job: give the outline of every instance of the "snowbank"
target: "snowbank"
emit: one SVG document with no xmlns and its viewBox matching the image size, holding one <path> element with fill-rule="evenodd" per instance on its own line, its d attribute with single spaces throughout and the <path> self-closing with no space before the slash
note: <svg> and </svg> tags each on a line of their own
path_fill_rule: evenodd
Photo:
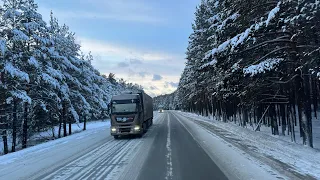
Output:
<svg viewBox="0 0 320 180">
<path fill-rule="evenodd" d="M 53 130 L 44 131 L 44 132 L 37 133 L 28 139 L 28 146 L 35 146 L 35 145 L 39 146 L 38 144 L 49 141 L 54 140 L 53 143 L 58 142 L 59 139 L 55 140 L 58 136 L 59 127 L 57 125 L 54 129 L 54 131 Z M 101 121 L 87 122 L 87 130 L 92 130 L 100 128 L 106 128 L 110 127 L 110 121 L 108 120 L 105 120 Z M 72 124 L 72 134 L 81 132 L 80 134 L 82 133 L 83 129 L 83 123 L 79 124 Z M 12 137 L 10 136 L 8 136 L 8 141 L 9 151 L 11 150 L 12 142 Z M 0 155 L 3 154 L 4 151 L 3 146 L 3 142 L 1 137 L 0 144 Z M 17 147 L 18 150 L 21 149 L 21 144 L 18 144 Z M 69 127 L 67 124 L 67 131 Z M 63 131 L 61 135 L 62 137 L 63 135 Z M 53 133 L 53 131 L 54 132 L 54 136 Z"/>
</svg>

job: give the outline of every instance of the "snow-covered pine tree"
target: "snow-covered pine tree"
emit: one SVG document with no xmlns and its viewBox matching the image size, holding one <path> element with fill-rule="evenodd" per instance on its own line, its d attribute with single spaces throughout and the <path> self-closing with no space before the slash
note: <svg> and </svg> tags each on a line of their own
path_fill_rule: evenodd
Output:
<svg viewBox="0 0 320 180">
<path fill-rule="evenodd" d="M 317 115 L 319 87 L 318 73 L 319 51 L 319 28 L 317 24 L 319 20 L 319 2 L 302 0 L 297 2 L 288 0 L 271 1 L 263 0 L 238 0 L 234 1 L 202 1 L 196 11 L 194 30 L 190 37 L 189 46 L 187 50 L 187 64 L 180 80 L 177 95 L 181 102 L 184 109 L 201 113 L 204 108 L 210 111 L 210 106 L 206 106 L 205 97 L 211 97 L 212 113 L 216 113 L 216 117 L 225 121 L 238 121 L 240 125 L 246 127 L 248 122 L 252 127 L 255 123 L 257 131 L 261 124 L 271 125 L 273 134 L 279 134 L 278 126 L 282 125 L 281 134 L 285 135 L 286 131 L 291 133 L 292 140 L 294 140 L 294 125 L 299 121 L 300 133 L 304 143 L 312 147 L 312 134 L 311 111 L 313 106 L 315 116 Z M 210 12 L 211 17 L 205 21 L 204 12 Z M 207 32 L 210 36 L 203 42 L 202 37 L 208 36 L 202 32 Z M 209 22 L 209 29 L 201 25 L 206 24 L 201 22 Z M 201 83 L 206 85 L 206 88 L 200 87 Z M 197 86 L 200 91 L 194 92 Z"/>
<path fill-rule="evenodd" d="M 102 76 L 89 62 L 94 60 L 93 56 L 89 54 L 87 59 L 81 58 L 80 51 L 80 46 L 76 41 L 74 33 L 70 31 L 67 25 L 59 25 L 58 21 L 51 13 L 51 17 L 48 27 L 42 19 L 41 15 L 37 12 L 37 4 L 32 0 L 4 0 L 0 12 L 0 32 L 1 36 L 0 41 L 0 88 L 2 93 L 0 95 L 0 123 L 8 123 L 13 140 L 11 149 L 14 151 L 21 131 L 23 147 L 27 146 L 27 139 L 34 131 L 45 131 L 51 128 L 55 138 L 54 127 L 59 125 L 60 129 L 57 137 L 61 137 L 61 128 L 63 124 L 64 135 L 67 135 L 67 123 L 69 123 L 69 134 L 71 134 L 71 122 L 81 122 L 108 117 L 106 104 L 110 102 L 111 96 L 119 93 L 127 89 L 134 90 L 142 90 L 140 86 L 120 81 L 115 80 L 111 83 L 108 79 Z M 8 147 L 6 137 L 4 135 L 5 153 L 7 153 Z"/>
</svg>

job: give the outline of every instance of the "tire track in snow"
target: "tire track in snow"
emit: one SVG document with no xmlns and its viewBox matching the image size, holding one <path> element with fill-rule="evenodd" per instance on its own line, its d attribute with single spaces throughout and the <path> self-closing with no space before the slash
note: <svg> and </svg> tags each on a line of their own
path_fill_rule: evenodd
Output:
<svg viewBox="0 0 320 180">
<path fill-rule="evenodd" d="M 109 157 L 111 158 L 104 160 L 106 161 L 101 161 L 101 164 L 98 165 L 98 167 L 101 167 L 99 170 L 94 173 L 90 173 L 87 177 L 89 179 L 102 179 L 96 177 L 102 176 L 109 173 L 115 169 L 113 168 L 117 165 L 119 165 L 119 163 L 118 159 L 122 158 L 123 157 L 125 152 L 129 150 L 130 145 L 133 141 L 130 140 L 130 141 L 125 144 L 116 150 L 115 151 L 112 156 Z M 106 172 L 106 169 L 110 169 L 108 170 Z M 116 151 L 119 150 L 120 148 L 120 151 Z"/>
<path fill-rule="evenodd" d="M 124 165 L 125 165 L 131 153 L 130 153 L 134 147 L 138 146 L 141 142 L 141 140 L 138 141 L 140 142 L 132 141 L 124 148 L 122 150 L 114 159 L 111 165 L 110 162 L 106 162 L 103 166 L 111 166 L 112 168 L 107 171 L 100 171 L 102 172 L 101 175 L 96 178 L 97 179 L 115 179 L 116 176 L 119 176 L 119 169 Z"/>
<path fill-rule="evenodd" d="M 39 174 L 33 177 L 31 177 L 29 178 L 42 180 L 50 177 L 51 176 L 52 176 L 63 169 L 65 167 L 72 164 L 74 162 L 85 158 L 91 155 L 91 153 L 90 149 L 86 149 L 84 152 L 78 155 L 79 154 L 76 154 L 73 156 L 69 158 L 64 162 L 66 164 L 60 163 L 64 165 L 60 165 L 52 168 L 50 167 L 43 171 L 46 171 L 46 173 Z M 112 141 L 112 139 L 111 137 L 107 139 L 107 141 L 102 144 L 92 148 L 98 150 L 102 149 L 107 146 L 110 141 Z"/>
<path fill-rule="evenodd" d="M 85 179 L 95 173 L 98 173 L 100 170 L 100 164 L 104 163 L 102 162 L 107 162 L 112 160 L 113 157 L 117 154 L 117 150 L 122 147 L 126 145 L 129 141 L 118 142 L 112 141 L 112 143 L 108 144 L 107 148 L 100 151 L 90 157 L 88 157 L 87 162 L 88 160 L 89 164 L 83 164 L 84 168 L 82 168 L 80 172 L 82 172 L 83 173 L 73 174 L 71 177 L 71 179 L 75 179 L 76 180 L 81 179 Z"/>
<path fill-rule="evenodd" d="M 141 139 L 118 140 L 114 140 L 110 135 L 108 140 L 101 145 L 91 149 L 91 150 L 86 149 L 87 153 L 83 153 L 83 156 L 79 155 L 73 160 L 68 162 L 64 165 L 54 169 L 50 172 L 37 179 L 76 179 L 74 180 L 83 179 L 113 179 L 113 177 L 120 176 L 124 166 L 128 165 L 131 156 L 136 154 L 133 150 L 139 150 L 144 140 L 146 138 L 151 134 L 154 128 L 153 126 L 148 133 Z M 158 113 L 155 117 L 155 124 L 159 123 L 160 117 Z"/>
<path fill-rule="evenodd" d="M 110 146 L 109 142 L 113 142 L 112 141 L 111 137 L 110 140 L 105 143 L 97 148 L 94 149 L 94 151 L 90 151 L 86 154 L 77 158 L 60 168 L 53 171 L 53 172 L 46 176 L 41 178 L 42 179 L 60 179 L 71 178 L 71 176 L 75 173 L 79 174 L 82 170 L 86 168 L 87 163 L 93 162 L 99 158 L 99 156 L 98 156 L 95 158 L 94 159 L 95 155 L 103 154 L 101 153 L 108 151 L 109 149 L 114 147 L 115 146 Z"/>
</svg>

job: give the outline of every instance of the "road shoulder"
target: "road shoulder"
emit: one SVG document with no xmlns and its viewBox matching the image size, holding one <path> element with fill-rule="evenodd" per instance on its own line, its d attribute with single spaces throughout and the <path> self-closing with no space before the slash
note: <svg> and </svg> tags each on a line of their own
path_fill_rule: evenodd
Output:
<svg viewBox="0 0 320 180">
<path fill-rule="evenodd" d="M 289 179 L 286 177 L 281 175 L 270 167 L 246 155 L 246 153 L 240 150 L 213 133 L 205 129 L 186 117 L 174 111 L 174 115 L 178 118 L 181 123 L 189 132 L 192 136 L 207 153 L 211 158 L 219 167 L 228 178 L 229 179 L 266 179 L 264 180 L 273 179 Z"/>
</svg>

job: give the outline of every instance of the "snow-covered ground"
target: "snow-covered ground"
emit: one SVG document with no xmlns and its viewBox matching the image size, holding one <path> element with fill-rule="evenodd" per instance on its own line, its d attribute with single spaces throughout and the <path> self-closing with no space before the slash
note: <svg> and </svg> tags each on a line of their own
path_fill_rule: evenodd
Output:
<svg viewBox="0 0 320 180">
<path fill-rule="evenodd" d="M 114 140 L 110 135 L 110 124 L 108 121 L 89 123 L 87 127 L 88 130 L 55 140 L 44 143 L 13 153 L 2 156 L 0 156 L 0 178 L 11 179 L 80 179 L 85 178 L 92 179 L 119 179 L 124 180 L 129 179 L 133 180 L 137 178 L 152 148 L 158 143 L 163 144 L 166 149 L 170 149 L 173 142 L 172 138 L 176 136 L 178 131 L 169 132 L 165 129 L 171 128 L 166 120 L 170 117 L 165 113 L 157 114 L 156 112 L 154 125 L 146 135 L 140 139 L 132 139 Z M 319 150 L 310 148 L 289 142 L 277 137 L 237 126 L 231 123 L 225 123 L 213 120 L 193 114 L 173 111 L 172 114 L 188 131 L 191 135 L 197 142 L 229 179 L 308 179 L 320 179 L 320 155 Z M 169 134 L 164 138 L 166 142 L 155 141 L 157 136 L 166 131 Z M 166 152 L 163 154 L 157 154 L 157 156 L 166 157 Z M 171 166 L 169 166 L 163 169 L 167 171 Z M 46 134 L 41 134 L 41 137 L 46 136 Z M 168 159 L 170 163 L 170 155 Z M 173 165 L 176 161 L 172 161 Z"/>
<path fill-rule="evenodd" d="M 271 133 L 268 134 L 265 128 L 262 128 L 262 132 L 255 132 L 250 128 L 243 128 L 233 123 L 226 123 L 219 121 L 214 120 L 194 114 L 190 113 L 181 113 L 182 116 L 190 118 L 196 122 L 204 127 L 207 127 L 215 130 L 215 132 L 221 135 L 226 139 L 232 139 L 233 142 L 237 142 L 239 145 L 239 147 L 247 147 L 249 154 L 254 155 L 260 160 L 264 161 L 268 161 L 269 164 L 274 162 L 278 162 L 284 169 L 281 171 L 284 173 L 288 171 L 300 173 L 306 177 L 320 179 L 320 152 L 318 149 L 314 149 L 294 143 L 290 142 L 290 137 L 276 136 L 271 135 Z M 317 141 L 315 141 L 316 148 L 320 146 Z M 317 124 L 313 124 L 315 128 L 318 128 Z M 316 132 L 314 135 L 318 135 Z M 319 136 L 314 136 L 317 138 Z"/>
<path fill-rule="evenodd" d="M 312 123 L 313 125 L 313 142 L 314 148 L 320 150 L 320 120 L 316 119 L 313 119 Z M 299 129 L 299 122 L 297 122 L 297 126 L 294 127 L 295 129 L 296 143 L 300 145 L 303 145 L 303 140 L 300 136 Z M 269 136 L 271 135 L 271 127 L 269 127 L 262 125 L 259 131 Z M 285 136 L 281 135 L 272 136 L 288 142 L 292 142 L 291 139 L 290 135 L 287 134 L 288 131 L 287 130 Z M 279 126 L 279 132 L 281 132 L 281 126 Z M 247 128 L 252 130 L 252 127 L 249 127 Z"/>
<path fill-rule="evenodd" d="M 92 123 L 87 124 L 88 130 L 55 140 L 44 143 L 13 153 L 8 154 L 0 157 L 0 179 L 8 179 L 12 180 L 19 179 L 96 179 L 104 179 L 108 180 L 119 179 L 133 179 L 137 176 L 146 157 L 146 153 L 151 147 L 157 133 L 156 127 L 163 122 L 164 117 L 160 117 L 155 112 L 154 119 L 154 125 L 143 138 L 116 140 L 110 135 L 110 125 L 108 121 Z"/>
<path fill-rule="evenodd" d="M 54 132 L 55 138 L 53 138 L 53 130 L 51 129 L 43 132 L 37 133 L 36 133 L 28 139 L 28 146 L 32 146 L 45 142 L 50 141 L 57 138 L 58 136 L 58 132 L 59 128 L 57 125 L 54 129 Z M 87 130 L 96 129 L 96 128 L 105 127 L 110 127 L 110 123 L 108 119 L 104 120 L 89 122 L 87 124 Z M 73 134 L 76 133 L 83 131 L 83 128 L 84 124 L 82 123 L 78 124 L 72 124 L 72 132 Z M 11 151 L 12 141 L 12 136 L 9 135 L 8 137 L 8 141 L 9 151 Z M 2 138 L 0 140 L 0 155 L 3 155 L 4 150 Z M 21 148 L 21 144 L 17 144 L 17 150 L 20 150 Z M 63 136 L 63 130 L 60 132 L 62 132 L 61 136 Z M 68 129 L 68 124 L 67 126 L 67 131 Z"/>
</svg>

